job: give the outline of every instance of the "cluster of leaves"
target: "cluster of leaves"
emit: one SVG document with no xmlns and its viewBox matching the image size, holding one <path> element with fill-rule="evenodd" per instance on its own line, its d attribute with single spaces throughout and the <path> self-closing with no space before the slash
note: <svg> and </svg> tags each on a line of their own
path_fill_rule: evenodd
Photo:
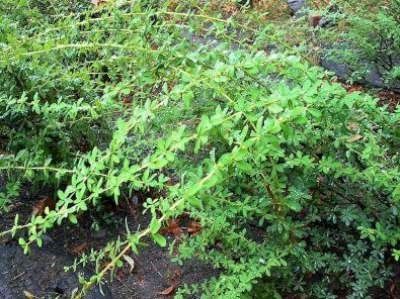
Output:
<svg viewBox="0 0 400 299">
<path fill-rule="evenodd" d="M 99 207 L 105 201 L 119 202 L 121 195 L 158 189 L 157 197 L 147 199 L 143 208 L 152 216 L 149 226 L 136 231 L 129 230 L 99 251 L 84 255 L 80 263 L 94 262 L 97 273 L 88 280 L 82 280 L 84 290 L 106 278 L 106 274 L 122 265 L 130 251 L 137 252 L 144 237 L 150 237 L 162 247 L 168 244 L 160 230 L 167 220 L 188 213 L 201 224 L 202 230 L 191 238 L 183 238 L 176 261 L 182 263 L 194 257 L 209 263 L 219 269 L 219 275 L 199 286 L 186 286 L 178 291 L 178 299 L 199 291 L 206 298 L 277 298 L 286 294 L 305 294 L 314 298 L 332 298 L 345 294 L 350 298 L 368 298 L 373 288 L 383 288 L 393 273 L 394 260 L 398 258 L 400 179 L 398 148 L 400 144 L 399 113 L 389 113 L 371 97 L 360 93 L 348 93 L 338 83 L 331 83 L 321 69 L 309 65 L 296 56 L 281 52 L 275 45 L 280 33 L 276 26 L 255 23 L 254 19 L 223 18 L 208 14 L 207 6 L 174 3 L 174 11 L 170 1 L 125 2 L 119 1 L 87 10 L 78 10 L 66 17 L 58 13 L 47 19 L 41 17 L 43 11 L 22 0 L 30 8 L 7 16 L 12 0 L 1 3 L 0 115 L 2 120 L 0 168 L 10 181 L 52 184 L 58 190 L 56 207 L 34 217 L 26 224 L 16 223 L 7 233 L 20 235 L 19 242 L 26 252 L 33 243 L 41 246 L 43 237 L 52 227 L 70 222 L 74 224 L 93 207 Z"/>
<path fill-rule="evenodd" d="M 323 44 L 331 50 L 326 53 L 327 57 L 341 64 L 347 64 L 352 80 L 363 80 L 369 76 L 375 76 L 371 73 L 375 71 L 388 88 L 396 89 L 400 89 L 400 33 L 398 29 L 400 25 L 399 15 L 400 7 L 400 2 L 396 0 L 389 1 L 363 1 L 363 5 L 351 1 L 341 4 L 336 5 L 334 12 L 332 9 L 325 14 L 325 18 L 331 18 L 337 26 L 331 27 L 327 30 L 322 30 L 320 36 Z M 336 47 L 337 43 L 341 46 Z"/>
</svg>

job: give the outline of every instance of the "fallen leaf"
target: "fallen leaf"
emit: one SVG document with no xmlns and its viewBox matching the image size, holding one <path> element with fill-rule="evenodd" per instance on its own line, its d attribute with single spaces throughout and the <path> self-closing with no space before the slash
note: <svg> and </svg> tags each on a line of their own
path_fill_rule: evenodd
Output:
<svg viewBox="0 0 400 299">
<path fill-rule="evenodd" d="M 172 90 L 175 86 L 177 82 L 174 80 L 175 81 L 171 81 L 167 83 L 168 91 L 172 91 Z M 168 183 L 172 183 L 170 184 L 174 183 L 171 181 L 171 177 Z"/>
<path fill-rule="evenodd" d="M 399 104 L 400 104 L 400 94 L 398 93 L 393 92 L 389 91 L 382 91 L 378 93 L 378 97 L 380 98 L 379 104 L 387 107 L 390 112 L 394 112 Z"/>
<path fill-rule="evenodd" d="M 238 6 L 233 3 L 227 3 L 229 4 L 222 5 L 221 9 L 223 13 L 227 14 L 229 16 L 236 14 L 238 11 Z"/>
<path fill-rule="evenodd" d="M 152 43 L 151 45 L 151 49 L 155 51 L 158 50 L 159 47 L 158 46 L 156 43 Z"/>
<path fill-rule="evenodd" d="M 364 90 L 363 86 L 359 85 L 351 84 L 342 84 L 346 90 L 350 93 L 355 92 L 359 92 Z"/>
<path fill-rule="evenodd" d="M 322 18 L 322 17 L 318 15 L 319 16 L 311 16 L 309 21 L 310 25 L 310 26 L 315 27 L 319 26 L 320 22 Z"/>
<path fill-rule="evenodd" d="M 122 101 L 123 103 L 123 105 L 127 106 L 131 106 L 132 104 L 133 99 L 131 95 L 123 97 Z"/>
<path fill-rule="evenodd" d="M 171 285 L 171 286 L 162 291 L 157 294 L 162 295 L 164 295 L 169 296 L 167 295 L 172 295 L 175 290 L 176 286 L 175 285 Z"/>
<path fill-rule="evenodd" d="M 162 233 L 170 233 L 179 238 L 181 235 L 183 231 L 181 227 L 178 219 L 170 219 L 168 222 L 166 227 L 162 229 Z"/>
<path fill-rule="evenodd" d="M 132 272 L 135 266 L 135 262 L 134 261 L 132 257 L 131 259 L 131 257 L 127 255 L 123 255 L 124 260 L 127 262 L 130 267 L 129 272 Z"/>
<path fill-rule="evenodd" d="M 189 233 L 193 236 L 197 235 L 201 230 L 201 224 L 199 222 L 195 221 L 190 221 L 187 229 L 188 233 Z"/>
<path fill-rule="evenodd" d="M 44 196 L 34 204 L 32 212 L 33 216 L 38 216 L 43 215 L 47 207 L 49 210 L 53 210 L 55 207 L 55 202 L 48 196 Z"/>
<path fill-rule="evenodd" d="M 80 255 L 86 251 L 88 247 L 88 245 L 85 241 L 84 243 L 74 246 L 71 250 L 72 253 L 76 255 Z"/>
<path fill-rule="evenodd" d="M 348 92 L 358 92 L 363 90 L 364 89 L 360 86 L 350 86 L 352 87 L 348 88 Z"/>
</svg>

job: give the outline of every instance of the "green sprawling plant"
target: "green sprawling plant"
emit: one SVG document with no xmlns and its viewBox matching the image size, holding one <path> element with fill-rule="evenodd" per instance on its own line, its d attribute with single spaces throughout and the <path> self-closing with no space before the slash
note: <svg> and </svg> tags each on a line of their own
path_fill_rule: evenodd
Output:
<svg viewBox="0 0 400 299">
<path fill-rule="evenodd" d="M 36 185 L 47 184 L 58 190 L 56 207 L 22 225 L 17 219 L 14 227 L 4 232 L 19 236 L 19 242 L 26 252 L 35 243 L 41 247 L 43 236 L 54 227 L 70 222 L 79 225 L 78 216 L 83 217 L 91 209 L 111 200 L 118 206 L 122 194 L 152 190 L 158 195 L 145 201 L 144 208 L 152 217 L 149 226 L 137 231 L 130 231 L 107 244 L 103 249 L 84 256 L 76 264 L 94 263 L 97 274 L 87 280 L 82 279 L 83 291 L 100 282 L 124 262 L 123 256 L 131 251 L 138 252 L 144 239 L 149 237 L 162 247 L 168 244 L 160 230 L 167 220 L 187 213 L 202 224 L 201 234 L 184 239 L 175 258 L 180 264 L 193 257 L 212 264 L 218 270 L 219 275 L 199 285 L 181 287 L 175 297 L 182 299 L 198 293 L 204 298 L 280 298 L 286 295 L 305 295 L 311 298 L 371 298 L 375 290 L 382 291 L 394 273 L 395 261 L 400 257 L 399 240 L 400 177 L 398 148 L 400 144 L 399 113 L 389 113 L 368 95 L 346 92 L 339 84 L 331 83 L 320 69 L 309 65 L 297 57 L 280 52 L 278 45 L 266 53 L 266 47 L 277 43 L 280 32 L 276 25 L 256 23 L 254 18 L 223 18 L 191 3 L 175 4 L 171 11 L 171 3 L 117 2 L 91 9 L 79 8 L 67 16 L 55 12 L 44 19 L 41 8 L 26 0 L 11 14 L 7 14 L 14 1 L 1 2 L 0 43 L 2 54 L 0 60 L 1 170 L 7 181 L 20 184 L 28 181 Z"/>
</svg>

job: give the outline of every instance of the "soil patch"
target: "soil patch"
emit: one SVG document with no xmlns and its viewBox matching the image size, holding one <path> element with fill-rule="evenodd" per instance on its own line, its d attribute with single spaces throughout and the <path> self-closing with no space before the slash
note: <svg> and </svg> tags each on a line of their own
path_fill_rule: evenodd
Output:
<svg viewBox="0 0 400 299">
<path fill-rule="evenodd" d="M 24 255 L 21 248 L 15 240 L 0 240 L 0 299 L 23 298 L 30 294 L 38 298 L 68 298 L 78 285 L 78 273 L 64 272 L 64 266 L 72 265 L 75 257 L 91 248 L 101 248 L 108 241 L 114 240 L 118 235 L 123 237 L 125 230 L 124 222 L 126 217 L 129 226 L 133 231 L 139 227 L 146 227 L 149 221 L 149 217 L 142 214 L 139 203 L 136 210 L 112 208 L 101 212 L 102 218 L 95 212 L 80 220 L 79 225 L 73 225 L 65 224 L 52 230 L 45 239 L 43 248 L 39 249 L 33 246 L 29 255 Z M 127 266 L 118 270 L 112 279 L 101 288 L 104 295 L 97 286 L 86 297 L 92 299 L 102 298 L 135 299 L 145 299 L 166 298 L 173 295 L 177 288 L 185 284 L 198 283 L 217 274 L 215 269 L 198 261 L 193 260 L 188 262 L 183 266 L 179 266 L 171 261 L 171 257 L 167 248 L 160 248 L 150 240 L 146 240 L 146 247 L 141 249 L 139 256 L 130 254 L 135 263 L 133 271 Z M 11 228 L 16 213 L 20 214 L 23 219 L 29 219 L 34 206 L 47 194 L 40 193 L 30 194 L 26 191 L 24 196 L 13 202 L 10 212 L 1 216 L 0 230 Z M 91 274 L 90 268 L 78 271 L 87 275 Z M 92 225 L 95 221 L 101 227 L 96 232 Z M 108 221 L 108 219 L 121 219 L 120 223 Z M 169 242 L 173 241 L 174 236 L 167 236 Z"/>
</svg>

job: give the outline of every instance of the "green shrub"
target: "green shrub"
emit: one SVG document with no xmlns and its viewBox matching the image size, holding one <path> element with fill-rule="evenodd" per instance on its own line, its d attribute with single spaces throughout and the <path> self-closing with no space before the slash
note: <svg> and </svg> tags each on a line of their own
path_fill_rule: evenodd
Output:
<svg viewBox="0 0 400 299">
<path fill-rule="evenodd" d="M 400 2 L 397 0 L 393 0 L 385 5 L 384 1 L 373 1 L 374 8 L 367 4 L 360 5 L 359 3 L 347 3 L 335 13 L 335 19 L 340 25 L 334 29 L 322 30 L 320 36 L 324 44 L 328 45 L 329 50 L 326 56 L 338 63 L 347 65 L 352 80 L 363 80 L 374 72 L 382 79 L 385 87 L 399 89 L 400 85 L 400 33 L 398 29 L 400 25 L 398 14 L 400 10 Z M 352 10 L 353 7 L 359 7 L 356 11 Z"/>
<path fill-rule="evenodd" d="M 149 227 L 122 236 L 76 263 L 95 263 L 96 274 L 83 284 L 85 289 L 105 278 L 107 273 L 122 265 L 123 255 L 131 250 L 137 252 L 143 239 L 148 236 L 161 246 L 166 246 L 166 240 L 159 230 L 166 220 L 187 213 L 202 224 L 201 234 L 184 239 L 175 258 L 180 264 L 193 257 L 212 264 L 221 274 L 199 286 L 185 286 L 178 291 L 177 299 L 198 292 L 206 298 L 279 298 L 288 294 L 304 294 L 312 298 L 334 298 L 344 293 L 349 298 L 369 298 L 374 288 L 383 288 L 393 273 L 394 260 L 398 258 L 398 212 L 400 196 L 398 148 L 400 144 L 399 113 L 390 114 L 367 94 L 348 93 L 338 84 L 329 82 L 321 69 L 310 66 L 295 56 L 277 52 L 265 53 L 265 45 L 274 43 L 280 34 L 276 26 L 262 24 L 255 28 L 254 18 L 240 24 L 233 18 L 226 20 L 193 9 L 169 11 L 167 2 L 156 10 L 137 4 L 124 8 L 102 7 L 78 21 L 75 15 L 39 22 L 37 10 L 28 11 L 35 28 L 28 29 L 1 9 L 2 46 L 0 98 L 4 151 L 0 163 L 5 175 L 20 182 L 47 183 L 58 189 L 56 208 L 35 217 L 27 224 L 16 224 L 8 233 L 16 234 L 25 252 L 34 242 L 41 247 L 43 234 L 57 225 L 74 224 L 91 208 L 111 200 L 118 204 L 121 195 L 158 189 L 158 197 L 147 199 L 144 208 L 152 217 Z M 252 47 L 238 41 L 238 36 L 254 38 Z M 25 230 L 29 233 L 25 238 L 19 232 Z"/>
</svg>

